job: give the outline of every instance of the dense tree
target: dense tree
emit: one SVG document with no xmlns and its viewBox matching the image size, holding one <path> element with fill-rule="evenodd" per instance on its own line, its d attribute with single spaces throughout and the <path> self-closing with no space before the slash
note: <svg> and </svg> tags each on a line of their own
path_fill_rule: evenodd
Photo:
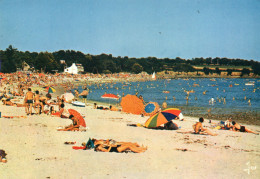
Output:
<svg viewBox="0 0 260 179">
<path fill-rule="evenodd" d="M 227 69 L 227 75 L 230 76 L 232 75 L 233 70 L 231 69 Z"/>
<path fill-rule="evenodd" d="M 3 72 L 15 72 L 17 67 L 16 64 L 16 60 L 18 63 L 17 57 L 19 57 L 15 54 L 17 54 L 17 49 L 12 47 L 12 45 L 10 45 L 6 50 L 4 54 L 4 56 L 2 60 L 2 68 Z"/>
<path fill-rule="evenodd" d="M 216 67 L 215 71 L 219 76 L 221 74 L 221 70 L 217 67 Z"/>
<path fill-rule="evenodd" d="M 254 75 L 260 75 L 260 63 L 252 62 L 252 68 Z"/>
<path fill-rule="evenodd" d="M 186 73 L 190 72 L 194 72 L 195 70 L 191 65 L 187 64 L 178 64 L 174 66 L 173 70 L 179 72 L 186 72 Z"/>
<path fill-rule="evenodd" d="M 241 72 L 241 75 L 239 76 L 249 75 L 250 74 L 250 70 L 246 68 L 243 68 Z"/>
<path fill-rule="evenodd" d="M 46 52 L 42 52 L 37 56 L 36 61 L 35 68 L 40 71 L 54 73 L 53 69 L 54 70 L 58 69 L 58 64 L 55 60 L 53 55 L 50 53 Z"/>
<path fill-rule="evenodd" d="M 204 66 L 203 71 L 205 75 L 209 75 L 210 71 L 210 69 L 206 67 L 205 68 Z"/>
<path fill-rule="evenodd" d="M 198 57 L 190 59 L 182 59 L 181 57 L 177 57 L 172 59 L 168 58 L 163 58 L 161 59 L 154 57 L 131 58 L 127 56 L 121 57 L 122 56 L 114 57 L 113 58 L 112 54 L 105 54 L 105 53 L 98 55 L 85 54 L 79 51 L 69 50 L 61 50 L 52 53 L 44 52 L 39 53 L 35 52 L 28 52 L 30 51 L 23 52 L 19 51 L 11 45 L 5 50 L 0 50 L 0 58 L 2 62 L 2 66 L 0 70 L 3 72 L 12 72 L 16 71 L 16 67 L 20 68 L 23 62 L 25 62 L 31 66 L 39 70 L 44 70 L 47 72 L 53 72 L 53 70 L 58 70 L 59 72 L 63 72 L 64 68 L 69 66 L 73 63 L 79 63 L 83 65 L 85 72 L 96 73 L 134 72 L 135 73 L 141 69 L 148 73 L 157 72 L 166 70 L 169 71 L 186 72 L 186 73 L 194 71 L 193 65 L 203 67 L 207 65 L 216 70 L 211 70 L 207 67 L 202 70 L 197 70 L 197 71 L 202 71 L 206 74 L 215 72 L 219 74 L 221 72 L 216 65 L 235 66 L 243 66 L 248 69 L 248 70 L 244 70 L 243 75 L 247 74 L 250 67 L 252 67 L 252 72 L 256 75 L 260 75 L 259 67 L 260 63 L 256 61 L 250 60 L 250 61 L 242 59 L 232 59 L 216 57 L 215 58 L 209 57 L 208 58 Z M 227 69 L 228 74 L 231 75 L 232 71 L 237 68 L 234 67 L 234 69 Z M 65 64 L 60 63 L 60 60 L 64 60 Z M 134 64 L 138 64 L 141 66 L 137 66 L 133 68 Z M 235 70 L 239 71 L 243 72 L 240 70 Z"/>
<path fill-rule="evenodd" d="M 143 68 L 140 64 L 136 63 L 134 65 L 133 63 L 132 70 L 133 72 L 137 74 L 143 71 Z"/>
</svg>

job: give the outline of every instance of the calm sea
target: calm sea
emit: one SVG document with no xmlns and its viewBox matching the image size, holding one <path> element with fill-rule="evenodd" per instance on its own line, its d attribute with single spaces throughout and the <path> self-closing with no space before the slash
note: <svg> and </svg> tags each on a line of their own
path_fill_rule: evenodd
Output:
<svg viewBox="0 0 260 179">
<path fill-rule="evenodd" d="M 218 78 L 214 79 L 204 78 L 194 78 L 192 79 L 180 79 L 162 80 L 142 82 L 103 84 L 100 86 L 96 84 L 88 87 L 90 90 L 90 94 L 88 95 L 88 99 L 96 101 L 104 102 L 114 104 L 119 102 L 112 99 L 108 100 L 100 97 L 105 93 L 113 93 L 122 96 L 128 94 L 134 95 L 137 93 L 143 96 L 145 102 L 157 102 L 160 106 L 165 100 L 169 107 L 187 107 L 191 109 L 194 108 L 200 108 L 204 110 L 209 108 L 214 109 L 219 109 L 218 112 L 224 113 L 232 111 L 260 111 L 260 92 L 259 94 L 260 86 L 259 87 L 260 79 L 234 79 Z M 255 85 L 245 85 L 248 83 L 251 83 Z M 78 91 L 82 91 L 81 86 Z M 211 103 L 212 97 L 214 102 Z M 187 93 L 189 90 L 189 96 Z"/>
</svg>

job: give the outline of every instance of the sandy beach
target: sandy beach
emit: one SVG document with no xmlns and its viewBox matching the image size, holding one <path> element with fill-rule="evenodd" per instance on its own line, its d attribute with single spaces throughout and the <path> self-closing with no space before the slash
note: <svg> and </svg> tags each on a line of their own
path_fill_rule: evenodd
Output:
<svg viewBox="0 0 260 179">
<path fill-rule="evenodd" d="M 8 163 L 0 163 L 0 178 L 191 178 L 259 178 L 260 174 L 259 170 L 260 158 L 260 154 L 259 135 L 221 130 L 212 130 L 219 135 L 215 136 L 176 133 L 179 131 L 188 131 L 192 129 L 192 125 L 199 119 L 185 116 L 185 121 L 174 121 L 182 128 L 176 131 L 158 130 L 149 129 L 141 127 L 135 127 L 127 126 L 127 124 L 140 123 L 142 124 L 149 118 L 125 113 L 93 109 L 93 105 L 90 104 L 84 108 L 77 107 L 67 104 L 65 108 L 72 108 L 77 110 L 87 117 L 85 119 L 88 129 L 86 132 L 57 131 L 58 126 L 66 126 L 72 122 L 68 119 L 62 119 L 58 117 L 53 117 L 43 114 L 39 116 L 35 115 L 29 116 L 25 118 L 11 118 L 13 119 L 0 118 L 0 149 L 4 149 L 7 154 Z M 76 150 L 72 149 L 72 145 L 65 145 L 64 142 L 68 141 L 72 141 L 76 142 L 75 146 L 81 146 L 81 142 L 87 142 L 88 138 L 105 139 L 113 139 L 117 141 L 134 142 L 149 147 L 144 153 L 116 153 L 96 152 L 93 150 Z M 0 103 L 1 115 L 25 116 L 24 107 L 4 106 Z M 255 131 L 260 131 L 260 126 L 246 126 Z M 208 120 L 205 120 L 204 125 L 209 126 Z"/>
</svg>

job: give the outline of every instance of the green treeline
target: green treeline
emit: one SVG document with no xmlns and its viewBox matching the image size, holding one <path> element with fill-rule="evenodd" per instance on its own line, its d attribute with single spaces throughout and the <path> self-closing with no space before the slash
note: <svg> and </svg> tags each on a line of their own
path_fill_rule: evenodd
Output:
<svg viewBox="0 0 260 179">
<path fill-rule="evenodd" d="M 5 50 L 0 50 L 1 72 L 7 73 L 14 72 L 19 68 L 22 68 L 24 62 L 25 62 L 36 71 L 41 71 L 50 73 L 54 73 L 53 69 L 63 73 L 65 67 L 69 67 L 73 63 L 77 63 L 82 64 L 85 72 L 94 73 L 113 73 L 124 72 L 139 73 L 143 71 L 148 73 L 164 71 L 192 72 L 197 71 L 193 66 L 203 66 L 210 65 L 211 69 L 214 65 L 219 66 L 249 66 L 252 68 L 252 72 L 256 75 L 260 75 L 260 63 L 253 60 L 236 59 L 220 58 L 219 57 L 213 58 L 195 58 L 186 60 L 178 57 L 174 59 L 167 58 L 159 59 L 155 57 L 135 58 L 123 57 L 119 56 L 114 58 L 111 54 L 103 54 L 97 55 L 85 54 L 79 51 L 69 50 L 61 50 L 52 53 L 46 52 L 34 52 L 24 51 L 26 52 L 19 51 L 11 45 Z M 207 66 L 203 70 L 205 74 L 213 72 Z M 250 73 L 250 69 L 244 68 L 243 73 Z M 220 73 L 219 67 L 216 67 L 214 71 Z M 61 63 L 61 59 L 65 61 L 65 64 Z M 233 71 L 229 69 L 227 70 L 229 73 Z"/>
</svg>

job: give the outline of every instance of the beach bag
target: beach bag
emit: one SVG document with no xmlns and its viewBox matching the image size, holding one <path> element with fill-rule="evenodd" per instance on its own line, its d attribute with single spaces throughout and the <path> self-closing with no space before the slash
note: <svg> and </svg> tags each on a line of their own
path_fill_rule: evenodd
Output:
<svg viewBox="0 0 260 179">
<path fill-rule="evenodd" d="M 89 138 L 88 142 L 86 144 L 86 148 L 83 150 L 95 148 L 94 142 Z"/>
<path fill-rule="evenodd" d="M 177 130 L 178 129 L 178 125 L 172 122 L 172 121 L 170 122 L 169 122 L 165 124 L 165 128 L 168 130 Z"/>
<path fill-rule="evenodd" d="M 0 149 L 0 156 L 1 158 L 5 158 L 7 154 L 6 153 L 4 150 Z"/>
</svg>

